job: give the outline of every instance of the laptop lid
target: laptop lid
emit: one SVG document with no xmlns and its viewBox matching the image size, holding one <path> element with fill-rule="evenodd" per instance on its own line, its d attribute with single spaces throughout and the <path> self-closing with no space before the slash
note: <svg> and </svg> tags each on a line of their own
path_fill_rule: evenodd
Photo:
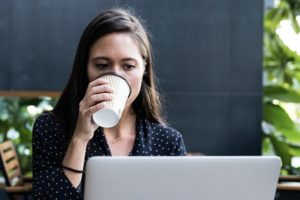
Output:
<svg viewBox="0 0 300 200">
<path fill-rule="evenodd" d="M 274 200 L 281 164 L 281 160 L 277 157 L 216 157 L 204 156 L 202 157 L 93 157 L 88 160 L 86 168 L 84 199 L 89 200 L 96 200 L 100 199 L 111 200 L 179 200 L 185 199 L 194 200 L 198 199 L 209 200 Z"/>
</svg>

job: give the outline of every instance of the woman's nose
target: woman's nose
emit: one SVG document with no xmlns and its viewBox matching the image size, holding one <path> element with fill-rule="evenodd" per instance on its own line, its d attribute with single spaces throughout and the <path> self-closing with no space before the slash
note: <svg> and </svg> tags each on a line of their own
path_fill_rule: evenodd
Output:
<svg viewBox="0 0 300 200">
<path fill-rule="evenodd" d="M 116 65 L 117 66 L 113 66 L 111 69 L 111 73 L 112 72 L 118 75 L 122 75 L 122 71 L 120 66 Z"/>
</svg>

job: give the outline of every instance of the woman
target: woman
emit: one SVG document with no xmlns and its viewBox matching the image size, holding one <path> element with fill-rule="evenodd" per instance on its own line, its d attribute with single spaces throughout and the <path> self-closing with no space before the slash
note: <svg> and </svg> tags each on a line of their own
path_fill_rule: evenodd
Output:
<svg viewBox="0 0 300 200">
<path fill-rule="evenodd" d="M 52 112 L 43 113 L 35 122 L 33 130 L 33 168 L 34 184 L 33 195 L 35 199 L 82 199 L 81 182 L 83 178 L 84 164 L 89 157 L 96 156 L 178 156 L 187 155 L 182 137 L 179 132 L 165 125 L 161 112 L 161 106 L 158 93 L 156 89 L 152 63 L 151 46 L 146 32 L 138 19 L 128 11 L 121 9 L 113 9 L 104 12 L 91 21 L 81 36 L 75 59 L 71 76 L 57 104 Z M 112 99 L 113 90 L 105 80 L 97 77 L 106 73 L 114 73 L 127 79 L 131 87 L 131 93 L 127 101 L 119 122 L 116 126 L 109 128 L 98 127 L 91 118 L 93 114 L 104 107 L 104 102 Z"/>
</svg>

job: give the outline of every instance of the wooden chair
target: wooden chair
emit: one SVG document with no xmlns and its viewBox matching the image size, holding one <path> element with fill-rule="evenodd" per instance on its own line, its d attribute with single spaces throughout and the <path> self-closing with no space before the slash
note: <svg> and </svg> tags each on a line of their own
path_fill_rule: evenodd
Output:
<svg viewBox="0 0 300 200">
<path fill-rule="evenodd" d="M 17 155 L 13 144 L 10 140 L 0 144 L 0 146 L 1 164 L 5 180 L 6 185 L 5 189 L 8 195 L 11 200 L 19 199 L 23 197 L 27 200 L 30 195 L 31 197 L 32 189 L 32 178 L 26 178 L 28 179 L 23 178 L 22 173 L 21 175 L 21 170 Z"/>
<path fill-rule="evenodd" d="M 280 176 L 279 178 L 279 182 L 277 188 L 279 190 L 293 191 L 297 191 L 300 192 L 300 176 L 290 175 L 288 176 Z"/>
<path fill-rule="evenodd" d="M 286 176 L 280 176 L 279 179 L 278 186 L 277 184 L 276 200 L 287 200 L 296 199 L 300 199 L 300 176 L 290 175 Z"/>
</svg>

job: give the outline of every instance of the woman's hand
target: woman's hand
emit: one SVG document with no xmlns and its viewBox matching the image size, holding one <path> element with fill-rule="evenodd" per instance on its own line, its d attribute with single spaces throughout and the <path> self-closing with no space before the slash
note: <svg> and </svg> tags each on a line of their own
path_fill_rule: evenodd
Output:
<svg viewBox="0 0 300 200">
<path fill-rule="evenodd" d="M 94 133 L 94 132 L 98 127 L 98 125 L 93 121 L 92 116 L 94 113 L 100 110 L 105 107 L 104 102 L 105 101 L 113 100 L 112 99 L 112 88 L 108 85 L 108 81 L 107 81 L 103 79 L 97 79 L 91 82 L 90 82 L 87 88 L 86 93 L 79 105 L 79 113 L 76 128 L 73 137 L 75 137 L 83 141 L 88 142 L 93 137 Z"/>
</svg>

